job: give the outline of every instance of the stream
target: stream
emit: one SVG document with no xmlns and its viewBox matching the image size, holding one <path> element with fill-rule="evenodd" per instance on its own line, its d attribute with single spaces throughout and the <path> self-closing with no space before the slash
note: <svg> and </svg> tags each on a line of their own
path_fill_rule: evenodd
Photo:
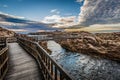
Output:
<svg viewBox="0 0 120 80">
<path fill-rule="evenodd" d="M 48 41 L 47 44 L 48 50 L 49 48 L 52 52 L 52 54 L 50 56 L 57 61 L 57 63 L 61 65 L 69 74 L 73 76 L 75 80 L 120 80 L 120 63 L 115 61 L 110 60 L 101 58 L 97 56 L 95 57 L 80 53 L 77 53 L 69 52 L 62 48 L 59 44 L 54 41 Z"/>
</svg>

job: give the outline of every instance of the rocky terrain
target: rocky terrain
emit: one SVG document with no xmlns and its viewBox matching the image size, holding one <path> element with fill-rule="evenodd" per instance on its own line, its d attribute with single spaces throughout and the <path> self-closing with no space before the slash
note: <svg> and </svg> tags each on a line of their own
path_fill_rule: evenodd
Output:
<svg viewBox="0 0 120 80">
<path fill-rule="evenodd" d="M 79 33 L 79 38 L 77 39 L 71 39 L 61 40 L 57 41 L 62 47 L 69 51 L 82 53 L 84 54 L 95 55 L 99 55 L 105 58 L 109 58 L 111 59 L 120 61 L 120 35 L 119 31 L 118 33 L 100 33 L 94 34 L 87 32 L 82 32 L 84 31 L 80 32 Z"/>
<path fill-rule="evenodd" d="M 14 33 L 16 32 L 10 31 L 1 27 L 0 28 L 0 37 L 12 37 L 16 34 Z"/>
</svg>

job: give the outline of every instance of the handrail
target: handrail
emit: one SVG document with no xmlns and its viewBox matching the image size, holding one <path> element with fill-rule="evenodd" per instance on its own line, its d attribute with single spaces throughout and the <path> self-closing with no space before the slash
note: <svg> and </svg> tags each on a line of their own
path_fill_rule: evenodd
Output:
<svg viewBox="0 0 120 80">
<path fill-rule="evenodd" d="M 0 80 L 3 80 L 4 77 L 7 72 L 8 68 L 8 53 L 7 55 L 8 48 L 6 44 L 6 40 L 4 44 L 6 46 L 1 46 L 3 47 L 1 51 L 0 52 Z"/>
<path fill-rule="evenodd" d="M 36 40 L 36 41 L 40 41 L 51 40 L 61 40 L 61 39 L 63 40 L 66 39 L 64 40 L 69 39 L 77 39 L 82 37 L 80 36 L 65 36 L 61 37 L 59 36 L 55 37 L 51 37 L 39 38 L 37 36 L 35 37 L 30 37 L 32 38 Z"/>
<path fill-rule="evenodd" d="M 32 41 L 21 38 L 18 38 L 18 41 L 21 46 L 32 55 L 33 55 L 35 59 L 36 59 L 39 64 L 41 70 L 45 80 L 73 80 L 71 76 L 59 65 L 58 65 L 54 59 L 52 59 L 50 55 L 36 42 L 32 42 Z"/>
<path fill-rule="evenodd" d="M 16 37 L 8 37 L 7 40 L 8 43 L 16 42 L 17 41 Z"/>
</svg>

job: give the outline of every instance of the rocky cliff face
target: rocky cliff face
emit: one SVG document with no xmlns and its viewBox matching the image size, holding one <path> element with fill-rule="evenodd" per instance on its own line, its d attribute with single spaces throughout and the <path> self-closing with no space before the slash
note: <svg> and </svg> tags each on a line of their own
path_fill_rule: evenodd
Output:
<svg viewBox="0 0 120 80">
<path fill-rule="evenodd" d="M 119 53 L 120 49 L 120 39 L 119 41 L 120 37 L 118 36 L 117 35 L 117 33 L 108 33 L 109 35 L 107 35 L 106 36 L 107 37 L 109 36 L 109 37 L 109 40 L 108 40 L 104 38 L 101 39 L 99 36 L 94 35 L 90 33 L 84 32 L 83 32 L 79 34 L 83 37 L 82 38 L 76 39 L 70 39 L 58 41 L 58 44 L 59 42 L 62 46 L 63 47 L 68 50 L 73 52 L 77 52 L 93 55 L 101 55 L 102 57 L 109 58 L 116 60 L 119 60 L 120 62 L 120 51 Z M 113 37 L 113 36 L 110 36 L 110 35 L 113 35 L 113 34 L 116 35 L 115 37 L 114 35 L 114 38 L 115 39 L 117 40 L 113 40 L 112 39 Z M 104 34 L 103 36 L 105 37 L 105 36 Z M 111 39 L 110 37 L 112 37 Z"/>
<path fill-rule="evenodd" d="M 1 27 L 0 28 L 0 37 L 13 37 L 15 33 L 16 32 L 10 31 Z"/>
</svg>

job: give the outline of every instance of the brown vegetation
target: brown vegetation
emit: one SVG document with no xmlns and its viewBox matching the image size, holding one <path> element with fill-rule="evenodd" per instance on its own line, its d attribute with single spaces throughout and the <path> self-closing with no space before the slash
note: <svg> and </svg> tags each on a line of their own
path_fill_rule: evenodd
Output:
<svg viewBox="0 0 120 80">
<path fill-rule="evenodd" d="M 103 34 L 99 34 L 101 33 L 95 35 L 87 32 L 81 32 L 78 34 L 82 36 L 77 39 L 73 39 L 61 40 L 57 42 L 60 43 L 62 47 L 63 47 L 68 50 L 74 52 L 78 52 L 93 55 L 93 54 L 98 55 L 100 55 L 104 57 L 116 60 L 120 60 L 120 33 L 108 33 L 105 35 Z"/>
<path fill-rule="evenodd" d="M 12 37 L 16 34 L 14 33 L 16 32 L 10 31 L 1 27 L 0 28 L 0 37 Z"/>
<path fill-rule="evenodd" d="M 39 42 L 39 44 L 50 54 L 53 52 L 47 48 L 47 42 L 45 41 Z"/>
</svg>

